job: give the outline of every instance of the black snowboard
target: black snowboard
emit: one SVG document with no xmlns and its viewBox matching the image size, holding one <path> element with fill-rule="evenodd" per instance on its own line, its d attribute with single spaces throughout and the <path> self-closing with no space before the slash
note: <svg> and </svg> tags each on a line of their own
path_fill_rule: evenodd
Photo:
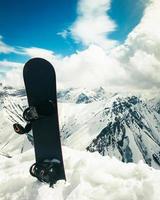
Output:
<svg viewBox="0 0 160 200">
<path fill-rule="evenodd" d="M 62 152 L 61 145 L 59 127 L 58 118 L 56 86 L 56 79 L 55 72 L 53 66 L 49 62 L 44 59 L 40 58 L 33 58 L 26 63 L 24 67 L 23 74 L 24 80 L 28 101 L 29 106 L 33 106 L 40 105 L 44 102 L 53 101 L 54 103 L 54 112 L 52 115 L 48 116 L 32 121 L 32 127 L 34 142 L 35 155 L 36 163 L 40 162 L 47 159 L 51 160 L 52 159 L 58 159 L 61 164 L 61 172 L 58 178 L 59 180 L 62 179 L 66 180 L 63 162 Z"/>
</svg>

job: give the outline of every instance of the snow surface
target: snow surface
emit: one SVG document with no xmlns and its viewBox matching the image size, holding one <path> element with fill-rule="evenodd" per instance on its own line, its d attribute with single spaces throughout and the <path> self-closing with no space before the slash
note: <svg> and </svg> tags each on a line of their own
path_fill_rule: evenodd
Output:
<svg viewBox="0 0 160 200">
<path fill-rule="evenodd" d="M 67 182 L 59 181 L 53 188 L 49 188 L 47 184 L 38 182 L 35 178 L 31 177 L 28 171 L 29 168 L 33 162 L 34 158 L 34 154 L 33 149 L 31 149 L 22 154 L 17 155 L 12 158 L 7 158 L 3 156 L 0 156 L 0 200 L 48 200 L 52 199 L 57 200 L 131 200 L 158 200 L 160 197 L 160 192 L 159 188 L 160 182 L 160 171 L 156 170 L 141 162 L 137 164 L 126 164 L 119 161 L 115 158 L 105 157 L 100 156 L 98 153 L 89 153 L 87 152 L 74 150 L 63 146 L 64 160 L 67 178 Z"/>
<path fill-rule="evenodd" d="M 54 188 L 49 188 L 48 184 L 42 183 L 37 180 L 29 174 L 29 167 L 35 162 L 34 157 L 34 148 L 28 143 L 25 135 L 20 136 L 13 133 L 12 123 L 16 121 L 23 124 L 23 120 L 19 115 L 23 108 L 26 100 L 18 96 L 8 95 L 0 104 L 0 115 L 1 119 L 0 128 L 0 200 L 74 200 L 160 200 L 160 192 L 159 188 L 160 184 L 160 171 L 155 169 L 140 161 L 136 164 L 132 163 L 124 163 L 118 160 L 114 157 L 102 156 L 96 152 L 92 153 L 71 149 L 72 146 L 77 146 L 80 150 L 84 144 L 87 139 L 87 130 L 90 137 L 89 131 L 94 134 L 97 130 L 99 132 L 104 128 L 111 118 L 110 115 L 104 115 L 104 108 L 109 106 L 109 102 L 112 106 L 112 101 L 116 99 L 116 95 L 109 99 L 106 106 L 106 100 L 99 103 L 96 101 L 89 104 L 76 104 L 70 101 L 70 103 L 60 102 L 59 107 L 61 128 L 64 144 L 69 144 L 70 147 L 63 146 L 64 161 L 67 179 L 67 181 L 58 181 Z M 156 125 L 157 129 L 153 129 L 153 133 L 159 132 L 160 128 L 158 125 L 160 119 L 158 112 L 154 117 L 149 114 L 147 107 L 139 106 L 138 107 L 141 112 L 145 117 L 146 121 L 142 118 L 143 121 L 151 124 L 150 126 Z M 139 158 L 141 156 L 135 143 L 131 143 L 131 146 L 135 153 L 134 156 Z M 146 139 L 144 141 L 149 149 L 153 144 Z M 127 134 L 132 136 L 132 130 L 127 127 Z M 99 122 L 97 126 L 97 121 Z"/>
</svg>

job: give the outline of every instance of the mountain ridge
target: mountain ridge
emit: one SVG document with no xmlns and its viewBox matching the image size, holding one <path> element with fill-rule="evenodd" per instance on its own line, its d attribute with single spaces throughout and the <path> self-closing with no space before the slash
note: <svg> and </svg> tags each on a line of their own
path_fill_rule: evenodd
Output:
<svg viewBox="0 0 160 200">
<path fill-rule="evenodd" d="M 136 95 L 129 93 L 108 93 L 101 87 L 93 90 L 83 89 L 75 89 L 71 88 L 66 90 L 58 91 L 58 103 L 60 123 L 60 128 L 62 140 L 62 143 L 76 149 L 85 150 L 92 152 L 96 151 L 103 155 L 115 156 L 116 157 L 124 162 L 137 162 L 140 160 L 144 160 L 147 164 L 156 168 L 159 168 L 159 164 L 155 161 L 154 154 L 159 158 L 160 146 L 160 139 L 159 135 L 160 129 L 160 117 L 159 110 L 157 110 L 157 106 L 160 102 L 157 97 L 148 99 L 140 97 L 140 94 Z M 25 124 L 21 114 L 27 105 L 27 102 L 24 90 L 16 90 L 7 88 L 1 97 L 1 102 L 3 98 L 3 106 L 2 111 L 7 119 L 10 124 L 16 122 L 20 123 Z M 18 138 L 15 135 L 16 141 Z"/>
</svg>

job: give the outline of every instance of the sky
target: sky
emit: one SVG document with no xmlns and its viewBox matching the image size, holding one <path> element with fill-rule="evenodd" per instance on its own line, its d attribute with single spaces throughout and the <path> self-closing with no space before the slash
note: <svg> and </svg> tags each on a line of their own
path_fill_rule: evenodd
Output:
<svg viewBox="0 0 160 200">
<path fill-rule="evenodd" d="M 46 0 L 44 1 L 40 0 L 28 1 L 22 0 L 6 1 L 0 1 L 0 82 L 17 87 L 23 86 L 22 72 L 24 63 L 33 57 L 42 57 L 50 61 L 55 67 L 57 73 L 58 87 L 97 87 L 102 86 L 107 88 L 154 89 L 159 88 L 160 82 L 157 71 L 160 72 L 160 61 L 159 50 L 160 34 L 159 23 L 160 15 L 158 9 L 160 3 L 156 0 L 68 0 Z"/>
</svg>

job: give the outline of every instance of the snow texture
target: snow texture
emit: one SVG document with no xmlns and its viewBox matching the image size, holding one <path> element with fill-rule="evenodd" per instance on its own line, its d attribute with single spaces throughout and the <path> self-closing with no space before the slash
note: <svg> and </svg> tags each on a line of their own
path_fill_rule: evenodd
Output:
<svg viewBox="0 0 160 200">
<path fill-rule="evenodd" d="M 67 181 L 58 181 L 53 188 L 49 188 L 48 184 L 42 183 L 38 181 L 34 177 L 30 176 L 29 171 L 30 166 L 35 162 L 33 146 L 28 142 L 25 135 L 20 136 L 13 133 L 12 122 L 18 122 L 24 125 L 24 122 L 20 115 L 26 104 L 26 99 L 22 91 L 17 93 L 17 91 L 10 93 L 2 91 L 0 101 L 0 115 L 1 119 L 0 128 L 0 200 L 52 200 L 50 199 L 59 200 L 160 200 L 160 192 L 159 188 L 160 182 L 160 171 L 146 164 L 139 149 L 147 151 L 146 155 L 155 152 L 155 150 L 159 151 L 159 146 L 155 139 L 159 140 L 157 133 L 160 128 L 158 124 L 160 118 L 158 112 L 152 110 L 159 110 L 157 100 L 155 105 L 154 100 L 149 101 L 150 105 L 138 100 L 138 103 L 132 102 L 134 107 L 138 114 L 142 116 L 142 121 L 143 129 L 139 128 L 134 121 L 130 127 L 125 125 L 130 119 L 123 116 L 131 116 L 134 120 L 134 115 L 125 108 L 125 112 L 116 112 L 118 107 L 113 107 L 113 102 L 117 101 L 117 94 L 105 97 L 94 95 L 94 97 L 89 94 L 91 98 L 86 98 L 86 95 L 78 95 L 83 93 L 77 92 L 77 95 L 67 97 L 60 94 L 62 100 L 59 106 L 61 134 L 62 132 L 63 147 L 64 163 L 67 177 Z M 133 159 L 138 163 L 125 163 L 120 161 L 121 159 L 117 149 L 112 149 L 109 145 L 106 155 L 102 156 L 96 151 L 92 153 L 86 151 L 86 143 L 91 144 L 92 140 L 97 137 L 110 121 L 113 120 L 111 116 L 115 117 L 115 115 L 122 116 L 124 120 L 124 124 L 130 143 L 130 147 L 133 153 Z M 142 145 L 136 146 L 133 130 L 136 134 L 138 130 L 143 139 Z M 144 131 L 146 126 L 150 127 L 150 137 L 145 136 Z M 118 96 L 119 100 L 119 106 L 122 102 L 126 103 L 127 98 L 123 96 Z M 126 140 L 123 147 L 127 147 L 128 144 Z M 121 132 L 119 132 L 118 139 L 121 135 Z M 75 97 L 78 97 L 78 103 L 77 101 Z M 71 148 L 73 146 L 76 150 Z M 141 161 L 138 160 L 140 156 Z M 82 149 L 83 151 L 77 150 Z"/>
<path fill-rule="evenodd" d="M 15 156 L 12 158 L 7 158 L 3 156 L 0 156 L 0 189 L 0 199 L 3 200 L 48 200 L 52 199 L 57 200 L 101 200 L 105 199 L 110 200 L 158 200 L 160 193 L 159 187 L 160 183 L 160 172 L 141 162 L 137 164 L 129 164 L 123 163 L 114 158 L 100 156 L 98 153 L 91 153 L 73 150 L 63 146 L 64 160 L 67 178 L 67 182 L 59 181 L 53 188 L 49 188 L 47 184 L 38 182 L 35 178 L 31 177 L 28 170 L 34 159 L 33 155 L 34 155 L 33 149 L 29 150 L 22 154 Z"/>
</svg>

